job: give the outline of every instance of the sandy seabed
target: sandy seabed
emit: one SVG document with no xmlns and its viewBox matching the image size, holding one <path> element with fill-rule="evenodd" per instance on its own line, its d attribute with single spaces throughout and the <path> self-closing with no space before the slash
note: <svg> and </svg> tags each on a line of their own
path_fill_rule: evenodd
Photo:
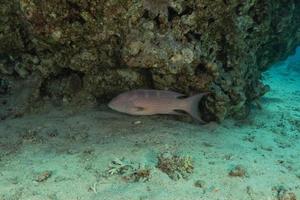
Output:
<svg viewBox="0 0 300 200">
<path fill-rule="evenodd" d="M 87 199 L 112 200 L 183 200 L 187 199 L 200 200 L 294 200 L 300 198 L 300 86 L 299 73 L 295 72 L 288 73 L 283 65 L 278 66 L 264 74 L 266 83 L 273 89 L 261 99 L 262 109 L 253 108 L 251 116 L 246 120 L 240 121 L 226 120 L 220 124 L 212 123 L 202 126 L 192 123 L 180 121 L 168 116 L 135 117 L 117 113 L 110 110 L 104 106 L 96 109 L 59 109 L 36 115 L 27 115 L 21 118 L 11 119 L 0 122 L 0 200 L 83 200 Z M 165 172 L 158 168 L 158 155 L 166 152 L 180 156 L 187 156 L 192 159 L 192 169 L 185 178 L 178 175 L 177 179 L 172 178 Z M 139 167 L 146 166 L 147 170 L 146 174 L 133 173 L 129 175 L 124 175 L 129 165 L 130 171 L 137 162 Z M 138 179 L 138 175 L 146 177 Z M 112 161 L 117 167 L 113 168 Z M 117 168 L 124 165 L 122 170 Z"/>
</svg>

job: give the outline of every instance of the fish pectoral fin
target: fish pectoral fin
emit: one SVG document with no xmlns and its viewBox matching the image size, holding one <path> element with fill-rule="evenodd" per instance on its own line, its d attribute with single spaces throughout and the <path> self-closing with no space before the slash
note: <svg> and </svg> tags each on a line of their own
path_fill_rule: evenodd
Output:
<svg viewBox="0 0 300 200">
<path fill-rule="evenodd" d="M 145 108 L 143 107 L 135 107 L 136 111 L 140 112 L 145 110 Z"/>
<path fill-rule="evenodd" d="M 178 99 L 184 99 L 188 97 L 187 95 L 179 95 L 175 98 Z"/>
<path fill-rule="evenodd" d="M 181 115 L 186 115 L 188 114 L 184 111 L 180 110 L 175 109 L 177 110 L 174 110 L 168 114 Z"/>
</svg>

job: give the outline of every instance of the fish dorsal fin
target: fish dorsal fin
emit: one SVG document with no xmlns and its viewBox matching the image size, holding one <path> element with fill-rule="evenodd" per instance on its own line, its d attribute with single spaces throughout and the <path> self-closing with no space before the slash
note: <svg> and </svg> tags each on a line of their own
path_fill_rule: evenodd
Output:
<svg viewBox="0 0 300 200">
<path fill-rule="evenodd" d="M 146 89 L 138 89 L 131 91 L 133 94 L 140 96 L 140 95 L 149 96 L 158 96 L 162 98 L 165 97 L 177 98 L 179 98 L 177 99 L 186 97 L 186 95 L 176 92 L 172 91 L 164 90 Z"/>
<path fill-rule="evenodd" d="M 180 98 L 184 98 L 187 96 L 185 95 L 180 93 L 168 91 L 168 95 L 169 95 L 175 98 L 182 99 Z"/>
<path fill-rule="evenodd" d="M 172 91 L 160 90 L 156 90 L 158 91 L 153 90 L 153 92 L 159 93 L 159 95 L 161 98 L 166 97 L 171 98 L 169 97 L 174 98 L 176 99 L 177 97 L 178 99 L 186 97 L 186 95 L 176 92 Z"/>
</svg>

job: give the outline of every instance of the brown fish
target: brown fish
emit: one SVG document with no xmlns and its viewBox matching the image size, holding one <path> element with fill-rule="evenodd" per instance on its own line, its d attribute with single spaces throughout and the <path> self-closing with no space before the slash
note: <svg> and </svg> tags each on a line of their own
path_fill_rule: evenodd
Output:
<svg viewBox="0 0 300 200">
<path fill-rule="evenodd" d="M 143 115 L 166 114 L 174 114 L 178 115 L 183 114 L 179 111 L 184 111 L 191 115 L 195 119 L 203 123 L 203 121 L 199 115 L 199 110 L 198 106 L 200 101 L 204 95 L 209 93 L 202 93 L 186 98 L 184 94 L 177 93 L 177 92 L 161 90 L 151 90 L 137 89 L 139 90 L 134 90 L 123 93 L 112 99 L 108 105 L 112 109 L 121 112 L 133 115 Z"/>
</svg>

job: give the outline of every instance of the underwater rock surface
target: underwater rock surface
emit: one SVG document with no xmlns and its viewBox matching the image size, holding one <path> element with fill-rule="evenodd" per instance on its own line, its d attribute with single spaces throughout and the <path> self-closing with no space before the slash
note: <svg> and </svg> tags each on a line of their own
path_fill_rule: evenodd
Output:
<svg viewBox="0 0 300 200">
<path fill-rule="evenodd" d="M 117 94 L 126 90 L 140 88 L 149 88 L 173 90 L 190 95 L 198 92 L 209 91 L 213 94 L 202 103 L 202 112 L 207 113 L 207 120 L 221 120 L 228 116 L 237 117 L 245 117 L 249 111 L 249 104 L 264 94 L 269 89 L 260 82 L 261 74 L 272 63 L 287 57 L 300 43 L 300 4 L 298 0 L 285 1 L 281 0 L 265 1 L 254 0 L 242 3 L 240 1 L 178 0 L 68 0 L 64 1 L 2 0 L 0 7 L 0 95 L 14 96 L 15 102 L 8 102 L 10 107 L 20 106 L 23 111 L 47 99 L 60 103 L 87 104 L 99 101 L 105 102 Z M 18 93 L 20 85 L 27 88 Z"/>
</svg>

